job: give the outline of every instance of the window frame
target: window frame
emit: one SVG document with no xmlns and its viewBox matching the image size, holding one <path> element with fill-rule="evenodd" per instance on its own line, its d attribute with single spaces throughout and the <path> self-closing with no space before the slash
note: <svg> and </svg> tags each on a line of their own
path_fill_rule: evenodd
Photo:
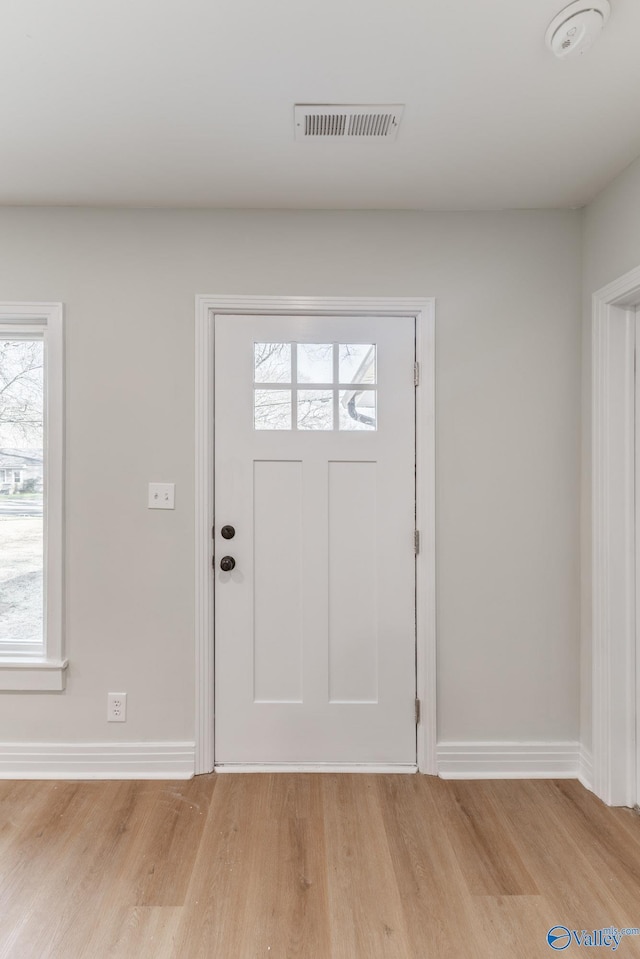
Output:
<svg viewBox="0 0 640 959">
<path fill-rule="evenodd" d="M 274 432 L 283 433 L 301 432 L 310 433 L 369 433 L 378 431 L 377 400 L 378 395 L 377 368 L 377 345 L 368 343 L 346 344 L 337 341 L 312 345 L 304 340 L 292 340 L 280 342 L 254 341 L 253 412 L 253 428 L 255 432 L 266 433 Z M 331 378 L 304 380 L 299 376 L 300 347 L 331 348 Z M 259 366 L 257 348 L 267 346 L 288 347 L 288 378 L 282 379 L 257 378 Z M 300 421 L 300 397 L 309 397 L 314 393 L 331 394 L 331 425 L 303 425 Z M 342 425 L 342 409 L 346 408 L 345 398 L 349 395 L 354 399 L 365 392 L 374 398 L 374 417 L 365 428 Z M 341 377 L 343 359 L 339 350 L 356 346 L 365 346 L 369 351 L 358 365 L 354 375 L 362 369 L 367 358 L 373 350 L 373 380 L 355 380 Z M 260 419 L 262 407 L 258 402 L 258 394 L 280 394 L 288 394 L 289 417 L 287 425 L 271 425 Z M 358 416 L 352 416 L 353 421 L 366 422 Z"/>
<path fill-rule="evenodd" d="M 43 338 L 45 347 L 44 394 L 44 419 L 45 425 L 43 441 L 44 459 L 44 547 L 43 564 L 45 585 L 43 647 L 38 653 L 23 651 L 0 652 L 0 690 L 60 691 L 65 688 L 68 661 L 64 656 L 64 360 L 63 309 L 62 303 L 19 302 L 0 302 L 0 336 L 14 334 L 27 335 L 31 332 Z"/>
</svg>

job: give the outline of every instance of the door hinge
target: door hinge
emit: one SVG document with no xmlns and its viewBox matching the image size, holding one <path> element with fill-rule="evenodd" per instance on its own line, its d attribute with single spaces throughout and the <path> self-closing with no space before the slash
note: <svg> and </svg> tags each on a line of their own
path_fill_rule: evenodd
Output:
<svg viewBox="0 0 640 959">
<path fill-rule="evenodd" d="M 416 556 L 420 550 L 420 533 L 417 529 L 414 532 L 414 549 Z"/>
<path fill-rule="evenodd" d="M 414 386 L 418 387 L 420 378 L 420 367 L 418 362 L 414 362 Z"/>
<path fill-rule="evenodd" d="M 421 701 L 416 698 L 415 701 L 415 720 L 416 724 L 419 724 L 421 719 Z"/>
</svg>

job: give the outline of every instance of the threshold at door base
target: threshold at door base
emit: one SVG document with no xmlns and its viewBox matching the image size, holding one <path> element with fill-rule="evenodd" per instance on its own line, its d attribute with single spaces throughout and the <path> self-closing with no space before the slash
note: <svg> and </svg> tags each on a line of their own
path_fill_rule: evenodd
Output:
<svg viewBox="0 0 640 959">
<path fill-rule="evenodd" d="M 417 764 L 330 764 L 314 763 L 292 764 L 240 764 L 226 763 L 215 765 L 214 770 L 217 773 L 340 773 L 391 774 L 414 774 L 418 772 Z"/>
</svg>

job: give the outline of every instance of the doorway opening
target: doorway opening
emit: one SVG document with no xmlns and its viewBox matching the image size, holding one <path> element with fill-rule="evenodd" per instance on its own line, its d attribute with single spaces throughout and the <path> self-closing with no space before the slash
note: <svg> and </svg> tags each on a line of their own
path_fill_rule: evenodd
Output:
<svg viewBox="0 0 640 959">
<path fill-rule="evenodd" d="M 214 477 L 216 446 L 224 432 L 222 420 L 214 421 L 216 322 L 220 335 L 247 339 L 237 355 L 241 366 L 251 352 L 250 388 L 238 401 L 238 414 L 243 425 L 246 442 L 260 444 L 259 455 L 249 457 L 252 467 L 246 472 L 254 486 L 249 496 L 254 511 L 255 476 L 263 493 L 279 496 L 287 484 L 294 485 L 280 505 L 282 510 L 290 509 L 291 497 L 306 495 L 300 481 L 300 455 L 287 448 L 292 444 L 302 444 L 310 463 L 322 446 L 325 465 L 315 477 L 309 464 L 305 471 L 308 483 L 321 485 L 321 477 L 331 476 L 333 501 L 339 505 L 341 489 L 352 488 L 354 479 L 364 481 L 363 499 L 380 485 L 373 481 L 375 457 L 373 444 L 383 442 L 383 422 L 389 427 L 393 360 L 386 361 L 371 348 L 378 341 L 368 334 L 378 324 L 377 338 L 390 344 L 403 325 L 411 331 L 412 350 L 414 333 L 419 383 L 415 396 L 415 427 L 409 424 L 416 447 L 411 452 L 411 487 L 416 489 L 415 528 L 420 532 L 420 550 L 415 559 L 415 618 L 417 641 L 411 652 L 416 666 L 412 679 L 421 707 L 421 720 L 417 727 L 417 764 L 419 771 L 435 773 L 435 577 L 434 340 L 434 304 L 432 300 L 380 299 L 312 299 L 200 296 L 197 301 L 196 328 L 196 419 L 197 423 L 196 500 L 197 581 L 196 588 L 197 634 L 196 638 L 197 712 L 196 772 L 207 772 L 220 764 L 215 752 L 226 740 L 214 731 L 214 691 L 216 686 L 213 632 L 218 615 L 233 617 L 224 621 L 225 636 L 236 636 L 235 614 L 245 606 L 241 601 L 233 612 L 234 587 L 238 598 L 242 589 L 242 564 L 247 574 L 255 556 L 255 544 L 241 543 L 240 534 L 236 540 L 238 557 L 217 555 L 217 561 L 239 560 L 236 569 L 212 571 L 212 529 L 214 525 L 215 497 Z M 263 647 L 258 691 L 253 673 L 252 708 L 268 700 L 277 727 L 281 710 L 303 713 L 291 691 L 300 678 L 298 649 L 290 642 L 280 652 L 290 690 L 272 687 L 275 680 L 280 683 L 283 671 L 270 667 L 269 642 Z M 341 663 L 338 656 L 333 674 L 332 706 L 353 713 L 367 713 L 374 700 L 374 661 L 363 645 L 360 651 L 364 658 L 359 665 Z M 256 349 L 263 349 L 265 343 L 283 347 L 276 356 L 287 366 L 263 379 L 255 364 Z M 345 570 L 337 569 L 333 588 L 346 615 L 359 617 L 354 603 L 349 614 Z M 359 578 L 362 596 L 373 571 L 366 547 L 353 567 Z M 357 524 L 355 516 L 343 508 L 341 521 L 334 520 L 332 532 L 338 553 L 345 526 Z M 277 608 L 262 610 L 270 626 L 265 635 L 285 640 L 277 630 Z M 236 478 L 227 487 L 232 491 L 223 508 L 229 510 L 243 481 Z M 229 408 L 231 381 L 218 396 L 218 408 Z M 219 686 L 215 719 L 224 720 L 224 697 Z M 263 545 L 277 537 L 277 524 L 265 539 L 262 528 L 257 531 Z M 349 540 L 352 544 L 368 532 L 362 513 L 359 532 Z M 260 736 L 260 721 L 244 740 L 249 744 Z M 394 484 L 388 467 L 381 467 L 382 483 Z M 377 534 L 379 559 L 384 539 L 394 535 L 389 531 Z M 226 516 L 218 515 L 218 527 L 235 525 Z M 400 736 L 406 744 L 407 716 L 405 711 Z M 313 551 L 303 558 L 302 569 L 314 562 Z M 226 363 L 218 366 L 218 388 L 227 368 Z M 239 510 L 240 521 L 245 537 L 250 527 Z M 214 575 L 218 585 L 217 610 L 214 616 Z M 384 673 L 392 671 L 393 654 L 389 652 Z M 219 484 L 232 474 L 227 468 L 218 474 Z M 289 577 L 298 575 L 296 564 L 289 562 Z M 362 754 L 363 768 L 373 759 L 365 750 Z M 268 756 L 270 768 L 278 764 L 278 755 Z M 229 428 L 229 437 L 238 436 L 237 424 Z M 349 337 L 344 334 L 345 323 L 354 325 Z M 255 634 L 246 647 L 255 652 Z M 217 450 L 219 457 L 230 454 L 223 446 Z M 265 558 L 262 576 L 270 576 Z M 312 509 L 304 522 L 314 523 Z M 231 448 L 231 460 L 236 461 L 236 449 Z M 389 358 L 397 351 L 385 347 Z M 233 711 L 233 695 L 226 706 Z M 405 465 L 402 482 L 406 482 L 408 473 Z M 277 478 L 284 468 L 288 476 Z M 311 762 L 322 752 L 311 754 Z M 245 675 L 240 664 L 238 676 Z M 414 370 L 411 363 L 412 392 Z M 285 767 L 291 760 L 285 755 Z M 269 330 L 275 323 L 280 329 Z M 380 523 L 385 523 L 382 509 Z"/>
</svg>

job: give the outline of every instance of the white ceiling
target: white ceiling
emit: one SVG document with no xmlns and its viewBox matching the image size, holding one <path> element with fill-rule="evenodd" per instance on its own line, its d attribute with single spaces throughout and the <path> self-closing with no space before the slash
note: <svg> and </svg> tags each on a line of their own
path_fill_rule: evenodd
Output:
<svg viewBox="0 0 640 959">
<path fill-rule="evenodd" d="M 591 51 L 582 57 L 557 61 L 544 46 L 545 28 L 567 0 L 5 0 L 0 7 L 0 203 L 215 207 L 228 208 L 428 209 L 433 210 L 564 207 L 582 206 L 640 152 L 640 1 L 612 0 L 612 18 Z M 396 142 L 295 142 L 293 103 L 405 103 L 404 120 Z"/>
</svg>

